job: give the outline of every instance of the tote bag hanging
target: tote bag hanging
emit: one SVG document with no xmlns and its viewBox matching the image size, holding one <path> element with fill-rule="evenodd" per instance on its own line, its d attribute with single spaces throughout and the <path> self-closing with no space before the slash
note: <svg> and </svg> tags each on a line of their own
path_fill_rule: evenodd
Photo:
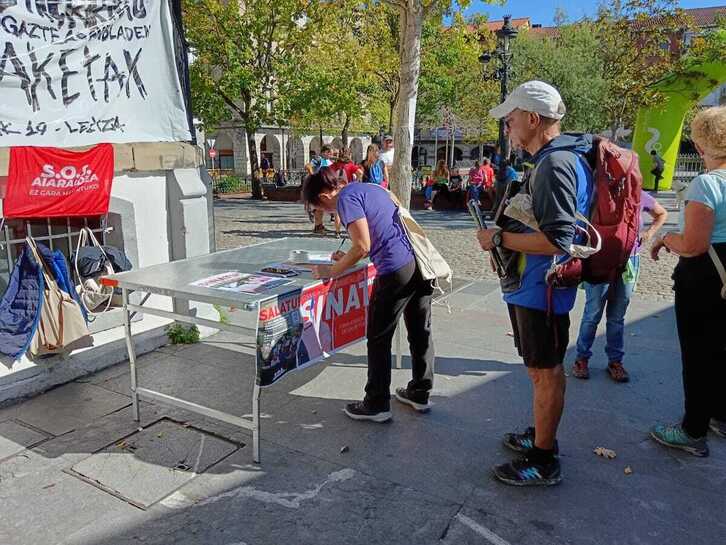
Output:
<svg viewBox="0 0 726 545">
<path fill-rule="evenodd" d="M 42 271 L 44 280 L 43 299 L 38 326 L 31 342 L 29 350 L 30 354 L 35 357 L 50 354 L 69 352 L 76 349 L 92 346 L 93 340 L 82 314 L 80 307 L 72 297 L 61 289 L 49 270 L 39 252 L 35 242 L 32 238 L 27 237 L 26 242 Z"/>
</svg>

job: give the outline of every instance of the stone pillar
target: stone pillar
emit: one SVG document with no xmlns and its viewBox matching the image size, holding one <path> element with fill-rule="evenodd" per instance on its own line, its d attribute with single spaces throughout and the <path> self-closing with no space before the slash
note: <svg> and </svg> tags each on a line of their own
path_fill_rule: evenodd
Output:
<svg viewBox="0 0 726 545">
<path fill-rule="evenodd" d="M 168 227 L 170 251 L 170 262 L 206 254 L 210 252 L 209 227 L 207 189 L 199 174 L 199 170 L 195 168 L 182 168 L 167 171 L 167 195 Z M 190 311 L 188 301 L 174 300 L 174 312 L 186 314 Z"/>
</svg>

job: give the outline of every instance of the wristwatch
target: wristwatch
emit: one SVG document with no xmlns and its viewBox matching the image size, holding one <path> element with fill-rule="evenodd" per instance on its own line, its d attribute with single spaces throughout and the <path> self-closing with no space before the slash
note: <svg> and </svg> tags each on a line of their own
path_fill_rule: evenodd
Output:
<svg viewBox="0 0 726 545">
<path fill-rule="evenodd" d="M 497 231 L 492 237 L 492 241 L 493 245 L 497 248 L 501 248 L 503 244 L 503 238 L 502 233 L 501 231 Z"/>
</svg>

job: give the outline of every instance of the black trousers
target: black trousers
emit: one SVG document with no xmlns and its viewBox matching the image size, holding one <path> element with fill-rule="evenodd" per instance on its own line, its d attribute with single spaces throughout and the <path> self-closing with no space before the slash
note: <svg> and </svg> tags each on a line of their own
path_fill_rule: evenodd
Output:
<svg viewBox="0 0 726 545">
<path fill-rule="evenodd" d="M 685 403 L 685 413 L 682 424 L 689 436 L 698 438 L 706 435 L 710 418 L 726 421 L 726 300 L 720 299 L 721 281 L 715 274 L 698 274 L 703 269 L 713 269 L 708 256 L 697 258 L 681 259 L 675 274 L 675 311 L 682 357 L 682 373 Z M 683 266 L 689 262 L 699 266 Z"/>
<path fill-rule="evenodd" d="M 399 319 L 402 313 L 408 332 L 408 339 L 412 362 L 412 379 L 408 385 L 410 389 L 427 391 L 431 391 L 433 378 L 434 349 L 431 331 L 431 302 L 433 291 L 432 283 L 423 279 L 414 261 L 395 272 L 377 277 L 374 282 L 373 291 L 369 305 L 367 327 L 368 377 L 365 389 L 367 402 L 375 407 L 388 408 L 390 395 L 392 357 L 391 353 L 392 341 Z"/>
</svg>

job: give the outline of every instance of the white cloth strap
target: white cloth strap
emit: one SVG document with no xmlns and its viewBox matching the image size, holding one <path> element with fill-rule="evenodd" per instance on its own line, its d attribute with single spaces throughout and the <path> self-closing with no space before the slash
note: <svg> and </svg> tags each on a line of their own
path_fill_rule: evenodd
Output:
<svg viewBox="0 0 726 545">
<path fill-rule="evenodd" d="M 726 270 L 717 253 L 716 253 L 715 249 L 712 244 L 709 248 L 708 252 L 717 270 L 723 284 L 721 292 L 721 297 L 726 300 Z"/>
</svg>

